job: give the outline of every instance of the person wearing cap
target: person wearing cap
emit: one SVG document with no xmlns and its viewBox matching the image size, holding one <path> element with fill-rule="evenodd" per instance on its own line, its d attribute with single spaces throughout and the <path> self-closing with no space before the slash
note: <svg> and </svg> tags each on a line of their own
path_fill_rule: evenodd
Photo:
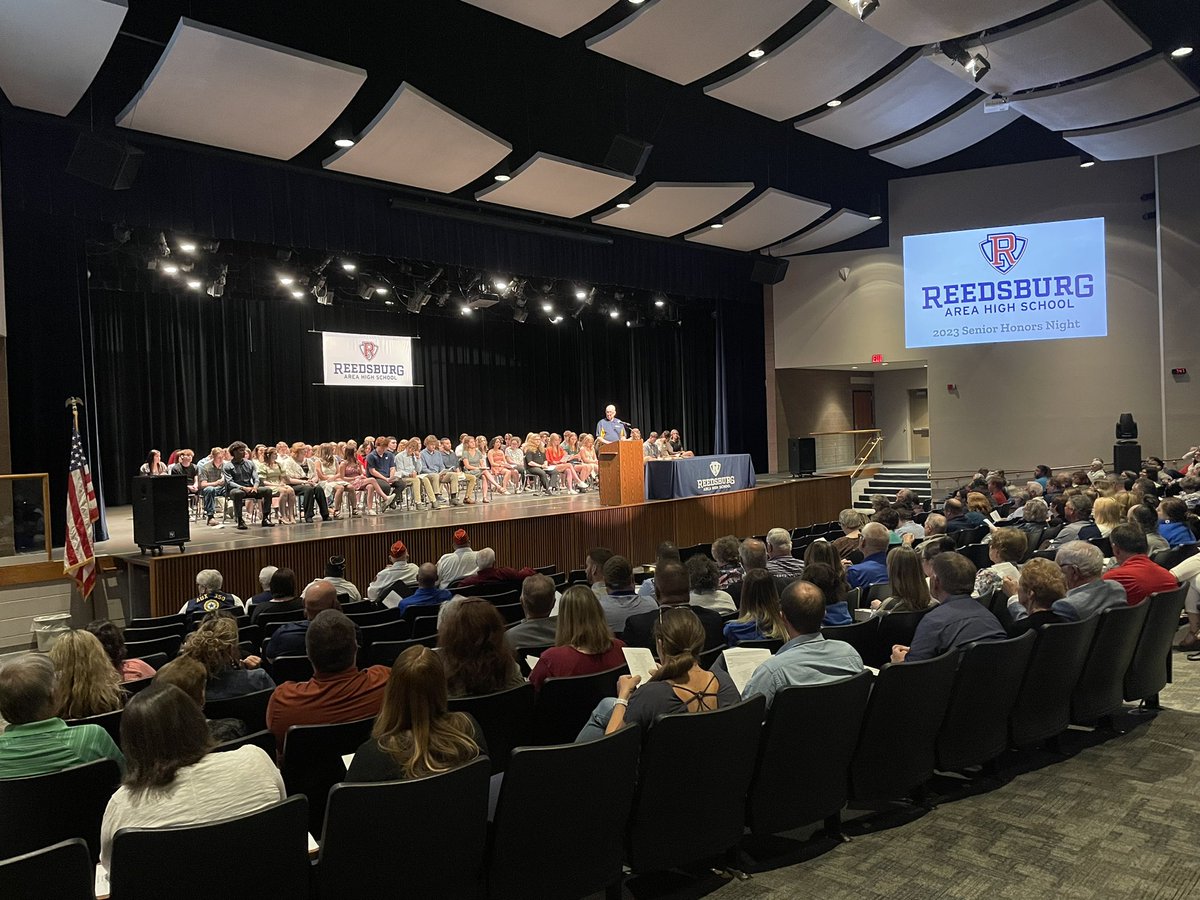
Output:
<svg viewBox="0 0 1200 900">
<path fill-rule="evenodd" d="M 453 533 L 454 549 L 450 552 L 445 554 L 437 561 L 438 586 L 447 588 L 464 577 L 475 574 L 478 570 L 478 564 L 475 551 L 471 548 L 469 537 L 465 529 L 459 528 Z"/>
<path fill-rule="evenodd" d="M 409 561 L 407 549 L 403 541 L 397 540 L 389 550 L 389 565 L 378 573 L 367 589 L 367 599 L 394 607 L 395 602 L 389 603 L 388 598 L 394 588 L 402 584 L 412 586 L 416 584 L 418 567 Z"/>
<path fill-rule="evenodd" d="M 344 577 L 346 562 L 343 556 L 333 556 L 328 559 L 323 580 L 331 583 L 339 595 L 347 595 L 347 602 L 358 602 L 363 598 L 355 585 Z"/>
</svg>

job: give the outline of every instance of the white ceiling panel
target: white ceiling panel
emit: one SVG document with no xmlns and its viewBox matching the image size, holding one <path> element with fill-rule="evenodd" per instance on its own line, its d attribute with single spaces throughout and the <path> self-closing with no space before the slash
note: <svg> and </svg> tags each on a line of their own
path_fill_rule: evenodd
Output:
<svg viewBox="0 0 1200 900">
<path fill-rule="evenodd" d="M 724 219 L 722 229 L 705 227 L 685 236 L 688 241 L 743 251 L 756 250 L 796 233 L 827 213 L 831 208 L 829 204 L 794 195 L 775 188 L 768 188 L 748 204 Z"/>
<path fill-rule="evenodd" d="M 942 119 L 911 135 L 870 151 L 872 156 L 904 168 L 913 168 L 945 157 L 978 143 L 1019 119 L 1020 115 L 1012 111 L 984 114 L 984 99 Z"/>
<path fill-rule="evenodd" d="M 0 4 L 0 89 L 14 106 L 65 116 L 73 109 L 88 88 L 111 48 L 127 12 L 127 0 L 38 0 L 34 2 L 14 2 L 3 0 Z"/>
<path fill-rule="evenodd" d="M 648 0 L 638 10 L 612 28 L 586 42 L 590 49 L 680 84 L 688 84 L 726 65 L 754 48 L 788 21 L 807 4 L 806 0 Z"/>
<path fill-rule="evenodd" d="M 116 118 L 119 126 L 278 159 L 290 159 L 318 138 L 343 111 L 367 77 L 365 70 L 183 18 L 141 90 Z"/>
<path fill-rule="evenodd" d="M 1008 95 L 1017 91 L 1046 86 L 1081 77 L 1124 62 L 1151 49 L 1150 41 L 1108 0 L 1082 0 L 1074 4 L 980 42 L 976 40 L 964 42 L 967 52 L 985 55 L 993 68 L 978 82 L 978 87 L 989 92 Z M 943 54 L 935 54 L 932 59 L 962 78 L 970 80 L 970 74 Z"/>
<path fill-rule="evenodd" d="M 837 8 L 830 7 L 783 45 L 745 69 L 704 89 L 708 95 L 778 121 L 788 119 L 818 107 L 850 90 L 903 52 L 903 46 Z"/>
<path fill-rule="evenodd" d="M 854 149 L 882 142 L 922 124 L 974 91 L 973 86 L 962 81 L 924 56 L 916 56 L 859 94 L 835 108 L 826 110 L 795 124 L 797 129 Z"/>
<path fill-rule="evenodd" d="M 509 181 L 488 186 L 474 194 L 477 200 L 569 218 L 580 216 L 612 200 L 635 183 L 635 179 L 626 175 L 538 152 L 513 173 Z"/>
<path fill-rule="evenodd" d="M 388 102 L 358 137 L 354 147 L 339 150 L 323 162 L 325 168 L 369 178 L 446 193 L 458 190 L 493 168 L 511 152 L 511 145 L 461 116 L 407 83 L 403 83 Z"/>
<path fill-rule="evenodd" d="M 465 0 L 465 2 L 557 37 L 562 37 L 583 26 L 615 4 L 619 0 Z"/>
<path fill-rule="evenodd" d="M 1134 122 L 1115 126 L 1065 132 L 1063 138 L 1100 160 L 1121 160 L 1164 154 L 1200 145 L 1200 100 L 1184 107 Z"/>
<path fill-rule="evenodd" d="M 770 247 L 768 254 L 777 257 L 798 254 L 834 245 L 878 226 L 881 222 L 872 222 L 867 215 L 846 209 L 841 209 L 825 220 L 817 224 L 801 235 L 786 242 Z"/>
<path fill-rule="evenodd" d="M 1155 113 L 1198 97 L 1197 89 L 1164 54 L 1074 85 L 1025 94 L 1013 100 L 1012 107 L 1050 130 L 1061 131 L 1102 126 Z"/>
<path fill-rule="evenodd" d="M 1051 4 L 1055 0 L 881 0 L 878 7 L 866 20 L 869 25 L 906 46 L 918 46 L 976 33 L 1025 16 Z M 853 0 L 828 0 L 843 9 L 852 10 Z"/>
<path fill-rule="evenodd" d="M 598 224 L 665 237 L 677 235 L 718 216 L 753 189 L 753 183 L 682 183 L 656 182 L 632 198 L 628 208 L 609 210 L 592 216 L 592 221 Z"/>
</svg>

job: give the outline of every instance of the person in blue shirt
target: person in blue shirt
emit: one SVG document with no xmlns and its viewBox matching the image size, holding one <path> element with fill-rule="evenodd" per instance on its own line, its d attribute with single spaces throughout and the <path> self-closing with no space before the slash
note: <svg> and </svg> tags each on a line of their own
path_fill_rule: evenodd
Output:
<svg viewBox="0 0 1200 900">
<path fill-rule="evenodd" d="M 419 567 L 417 577 L 417 589 L 409 596 L 400 600 L 396 608 L 402 612 L 411 606 L 423 605 L 438 606 L 450 599 L 454 595 L 447 589 L 438 587 L 438 573 L 436 564 L 427 562 Z"/>
<path fill-rule="evenodd" d="M 616 416 L 616 407 L 609 404 L 605 409 L 605 417 L 598 421 L 596 428 L 596 437 L 599 443 L 606 443 L 626 439 L 625 425 Z"/>
<path fill-rule="evenodd" d="M 1171 497 L 1163 500 L 1159 506 L 1158 513 L 1161 520 L 1158 529 L 1160 536 L 1164 538 L 1172 548 L 1186 544 L 1197 543 L 1197 538 L 1188 525 L 1188 510 L 1186 502 L 1177 497 Z"/>
<path fill-rule="evenodd" d="M 392 495 L 384 509 L 392 508 L 400 501 L 404 485 L 395 471 L 395 440 L 387 437 L 380 437 L 372 450 L 365 458 L 367 474 L 376 481 L 384 495 Z"/>
<path fill-rule="evenodd" d="M 285 623 L 276 629 L 266 646 L 263 655 L 272 661 L 281 656 L 302 656 L 306 654 L 306 637 L 309 624 L 324 609 L 340 609 L 335 586 L 328 581 L 316 580 L 309 585 L 303 593 L 304 611 L 305 618 L 301 621 Z"/>
<path fill-rule="evenodd" d="M 245 611 L 243 601 L 236 596 L 223 591 L 223 575 L 215 569 L 205 569 L 196 574 L 196 583 L 199 594 L 185 603 L 180 610 L 180 614 L 186 615 L 189 620 L 201 617 L 210 612 L 224 611 L 242 615 Z"/>
<path fill-rule="evenodd" d="M 887 527 L 877 522 L 868 522 L 861 530 L 861 548 L 865 558 L 860 562 L 847 567 L 847 579 L 851 588 L 860 588 L 865 591 L 870 585 L 888 581 L 886 562 L 887 551 L 889 547 L 890 537 Z"/>
<path fill-rule="evenodd" d="M 994 615 L 976 599 L 970 596 L 976 575 L 976 566 L 961 553 L 947 552 L 936 555 L 931 563 L 930 594 L 940 603 L 920 618 L 911 646 L 897 645 L 892 647 L 891 663 L 930 659 L 975 641 L 1004 640 L 1008 635 Z"/>
</svg>

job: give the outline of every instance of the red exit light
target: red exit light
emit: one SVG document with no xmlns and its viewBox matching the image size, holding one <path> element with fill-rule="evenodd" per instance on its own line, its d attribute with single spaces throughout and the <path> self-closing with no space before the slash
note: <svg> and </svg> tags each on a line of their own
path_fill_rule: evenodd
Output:
<svg viewBox="0 0 1200 900">
<path fill-rule="evenodd" d="M 878 364 L 883 362 L 883 358 L 882 354 L 873 354 L 870 361 L 874 364 Z"/>
</svg>

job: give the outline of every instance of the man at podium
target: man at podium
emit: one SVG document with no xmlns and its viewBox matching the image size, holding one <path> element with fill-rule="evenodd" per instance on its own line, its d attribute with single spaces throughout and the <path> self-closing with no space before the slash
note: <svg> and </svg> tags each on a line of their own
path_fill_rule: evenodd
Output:
<svg viewBox="0 0 1200 900">
<path fill-rule="evenodd" d="M 615 417 L 616 409 L 614 405 L 608 405 L 605 409 L 605 416 L 597 424 L 595 430 L 597 441 L 602 444 L 623 440 L 627 437 L 624 423 Z"/>
</svg>

